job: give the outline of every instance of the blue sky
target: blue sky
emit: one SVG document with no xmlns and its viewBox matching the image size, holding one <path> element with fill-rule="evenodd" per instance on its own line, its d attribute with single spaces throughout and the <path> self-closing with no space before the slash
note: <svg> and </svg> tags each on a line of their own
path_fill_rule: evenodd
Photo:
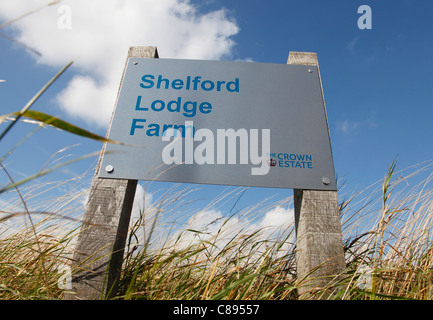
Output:
<svg viewBox="0 0 433 320">
<path fill-rule="evenodd" d="M 64 65 L 72 59 L 76 59 L 74 66 L 31 108 L 54 115 L 102 135 L 106 133 L 107 128 L 101 119 L 112 113 L 110 107 L 97 109 L 97 105 L 114 106 L 113 96 L 117 91 L 126 54 L 127 45 L 157 45 L 161 58 L 185 58 L 248 61 L 270 63 L 286 63 L 289 51 L 312 51 L 318 54 L 329 124 L 335 168 L 338 177 L 346 182 L 346 189 L 360 190 L 381 179 L 396 156 L 399 169 L 403 169 L 432 159 L 433 113 L 433 35 L 433 2 L 398 0 L 390 1 L 318 0 L 296 1 L 282 0 L 192 1 L 185 3 L 173 0 L 165 0 L 156 5 L 155 1 L 141 1 L 140 22 L 114 15 L 116 9 L 128 14 L 131 8 L 122 8 L 116 1 L 94 2 L 92 6 L 84 5 L 82 1 L 62 1 L 56 5 L 43 9 L 4 28 L 0 32 L 17 39 L 40 52 L 41 57 L 0 36 L 0 80 L 0 102 L 1 114 L 17 111 Z M 16 180 L 39 171 L 48 161 L 53 162 L 65 155 L 71 158 L 99 150 L 100 144 L 49 128 L 39 130 L 3 162 Z M 41 0 L 5 1 L 0 5 L 0 24 L 49 2 Z M 293 195 L 291 190 L 249 188 L 235 206 L 241 208 L 271 196 L 279 199 Z M 97 157 L 61 169 L 44 179 L 52 180 L 73 178 L 92 168 Z M 0 143 L 1 156 L 35 126 L 27 123 L 21 123 Z M 367 4 L 372 8 L 372 30 L 358 29 L 358 7 Z M 56 9 L 61 5 L 71 6 L 71 30 L 59 30 L 58 20 L 61 16 Z M 197 197 L 206 201 L 214 198 L 227 187 L 203 185 Z M 148 192 L 154 193 L 167 187 L 167 184 L 153 184 Z M 95 106 L 80 106 L 80 99 L 92 100 Z M 49 158 L 60 149 L 77 144 L 65 152 Z M 7 183 L 7 176 L 1 174 L 0 185 Z"/>
</svg>

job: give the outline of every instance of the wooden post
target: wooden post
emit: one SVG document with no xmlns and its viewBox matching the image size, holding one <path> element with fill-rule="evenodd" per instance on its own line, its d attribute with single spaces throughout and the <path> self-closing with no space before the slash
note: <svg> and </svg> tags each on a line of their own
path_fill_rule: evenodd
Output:
<svg viewBox="0 0 433 320">
<path fill-rule="evenodd" d="M 125 180 L 105 179 L 97 178 L 105 146 L 104 144 L 93 180 L 85 212 L 81 230 L 78 237 L 78 242 L 73 257 L 72 293 L 65 294 L 64 300 L 91 300 L 108 298 L 116 293 L 118 278 L 119 280 L 123 259 L 124 249 L 128 232 L 130 217 L 137 184 L 137 180 Z M 127 58 L 148 58 L 158 58 L 157 47 L 130 47 Z M 126 67 L 122 76 L 122 83 Z"/>
<path fill-rule="evenodd" d="M 295 217 L 295 224 L 297 240 L 297 274 L 299 280 L 305 279 L 303 286 L 298 290 L 301 298 L 308 298 L 315 290 L 326 287 L 335 276 L 341 274 L 345 268 L 345 264 L 339 208 L 337 191 L 328 191 L 302 190 L 294 189 L 294 195 Z M 309 52 L 290 52 L 287 64 L 311 65 L 319 68 L 317 54 Z M 319 70 L 319 79 L 321 84 L 320 74 Z M 326 294 L 321 298 L 327 298 Z"/>
</svg>

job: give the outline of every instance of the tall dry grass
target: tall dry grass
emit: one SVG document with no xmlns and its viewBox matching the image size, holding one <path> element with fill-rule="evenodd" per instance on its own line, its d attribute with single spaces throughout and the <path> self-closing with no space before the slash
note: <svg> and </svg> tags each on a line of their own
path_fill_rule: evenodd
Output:
<svg viewBox="0 0 433 320">
<path fill-rule="evenodd" d="M 433 264 L 432 253 L 433 248 L 432 243 L 433 196 L 432 191 L 432 162 L 424 163 L 396 173 L 396 166 L 393 161 L 383 180 L 349 199 L 344 205 L 343 220 L 343 228 L 346 235 L 345 244 L 348 273 L 352 275 L 344 297 L 363 299 L 376 299 L 380 298 L 395 299 L 432 299 Z M 357 285 L 365 270 L 370 272 L 368 290 L 361 290 Z"/>
<path fill-rule="evenodd" d="M 211 221 L 200 230 L 192 229 L 188 223 L 180 223 L 185 214 L 181 209 L 190 199 L 194 199 L 194 190 L 169 190 L 164 197 L 145 210 L 132 224 L 117 299 L 298 299 L 297 289 L 305 283 L 304 279 L 298 279 L 296 272 L 296 241 L 293 225 L 283 230 L 268 230 L 253 222 L 272 207 L 282 204 L 257 204 L 236 215 L 219 217 L 217 221 Z M 354 194 L 340 190 L 342 224 L 347 267 L 343 275 L 330 282 L 329 287 L 312 293 L 312 299 L 320 298 L 324 292 L 332 292 L 328 299 L 432 299 L 433 263 L 432 225 L 433 211 L 431 180 L 432 162 L 400 172 L 392 165 L 381 182 Z M 0 241 L 0 299 L 61 299 L 64 290 L 57 287 L 60 277 L 59 266 L 69 263 L 74 241 L 78 231 L 70 228 L 61 235 L 62 224 L 72 221 L 58 219 L 72 202 L 69 198 L 62 198 L 53 213 L 33 223 L 50 227 L 38 227 L 36 235 L 30 226 L 26 229 L 3 235 Z M 205 211 L 213 207 L 225 197 L 234 201 L 243 194 L 238 190 L 230 195 L 220 195 Z M 182 217 L 176 216 L 182 211 Z"/>
<path fill-rule="evenodd" d="M 87 193 L 85 187 L 88 183 L 88 174 L 66 181 L 37 183 L 15 190 L 3 193 L 0 203 L 0 299 L 21 300 L 44 300 L 61 299 L 63 292 L 59 286 L 61 268 L 70 264 L 71 254 L 80 224 L 80 217 L 83 207 L 83 200 Z M 65 189 L 64 195 L 53 198 L 52 192 L 59 189 Z"/>
<path fill-rule="evenodd" d="M 149 219 L 146 228 L 149 232 L 144 236 L 145 242 L 138 250 L 136 245 L 128 252 L 120 287 L 122 294 L 119 298 L 127 299 L 287 299 L 295 297 L 295 287 L 289 289 L 295 277 L 294 233 L 293 226 L 283 230 L 272 228 L 262 228 L 255 223 L 257 217 L 281 203 L 268 206 L 256 205 L 239 213 L 240 219 L 236 216 L 219 217 L 198 229 L 191 229 L 187 223 L 170 234 L 156 245 L 150 247 L 155 231 L 155 220 Z M 154 210 L 164 214 L 164 208 L 158 203 L 148 211 Z M 136 224 L 131 233 L 131 238 L 141 225 Z M 202 211 L 195 214 L 200 219 Z M 241 196 L 232 193 L 232 197 Z M 154 219 L 158 219 L 157 215 L 153 215 Z M 204 212 L 210 208 L 204 208 Z"/>
</svg>

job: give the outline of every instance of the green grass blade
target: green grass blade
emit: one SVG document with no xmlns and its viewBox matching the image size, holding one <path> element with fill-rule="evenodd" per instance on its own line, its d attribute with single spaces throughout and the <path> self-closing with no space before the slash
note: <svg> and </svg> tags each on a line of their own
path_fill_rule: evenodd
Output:
<svg viewBox="0 0 433 320">
<path fill-rule="evenodd" d="M 39 121 L 57 128 L 79 136 L 102 142 L 118 143 L 108 139 L 104 137 L 90 132 L 86 130 L 74 125 L 60 119 L 44 113 L 37 111 L 27 110 L 22 116 L 29 118 L 33 120 Z"/>
<path fill-rule="evenodd" d="M 4 121 L 8 118 L 12 116 L 29 118 L 30 119 L 41 122 L 54 127 L 58 129 L 66 131 L 73 134 L 94 140 L 105 143 L 106 142 L 115 144 L 132 146 L 137 147 L 145 147 L 143 146 L 138 146 L 127 144 L 109 139 L 91 132 L 67 122 L 58 118 L 38 111 L 28 110 L 23 113 L 18 112 L 0 116 L 0 123 Z"/>
<path fill-rule="evenodd" d="M 259 275 L 260 274 L 254 273 L 242 277 L 242 278 L 232 283 L 224 289 L 219 292 L 213 296 L 212 296 L 211 300 L 220 300 L 229 295 L 232 290 L 236 288 L 249 281 L 251 281 Z"/>
</svg>

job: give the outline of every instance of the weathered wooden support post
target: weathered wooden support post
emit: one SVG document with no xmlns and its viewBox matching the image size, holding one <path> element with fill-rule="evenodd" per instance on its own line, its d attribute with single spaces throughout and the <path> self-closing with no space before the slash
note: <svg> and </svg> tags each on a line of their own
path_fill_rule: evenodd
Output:
<svg viewBox="0 0 433 320">
<path fill-rule="evenodd" d="M 117 283 L 120 275 L 123 259 L 124 249 L 128 232 L 129 222 L 137 184 L 137 180 L 107 179 L 99 178 L 98 174 L 101 164 L 102 157 L 106 146 L 104 144 L 93 180 L 83 219 L 83 223 L 73 257 L 72 293 L 65 294 L 64 300 L 82 299 L 86 300 L 105 299 L 116 293 Z M 127 57 L 125 68 L 130 58 L 158 58 L 157 47 L 130 47 Z M 122 85 L 125 70 L 121 80 Z"/>
<path fill-rule="evenodd" d="M 304 284 L 299 290 L 300 298 L 308 298 L 310 293 L 314 293 L 315 290 L 326 287 L 334 277 L 342 272 L 345 268 L 345 264 L 339 208 L 337 191 L 328 191 L 304 190 L 294 189 L 295 220 L 295 224 L 297 239 L 297 272 L 299 280 L 305 279 Z M 290 52 L 287 64 L 309 65 L 316 66 L 319 71 L 317 54 L 310 52 Z M 318 75 L 321 84 L 320 71 Z M 327 298 L 326 294 L 321 298 Z"/>
</svg>

